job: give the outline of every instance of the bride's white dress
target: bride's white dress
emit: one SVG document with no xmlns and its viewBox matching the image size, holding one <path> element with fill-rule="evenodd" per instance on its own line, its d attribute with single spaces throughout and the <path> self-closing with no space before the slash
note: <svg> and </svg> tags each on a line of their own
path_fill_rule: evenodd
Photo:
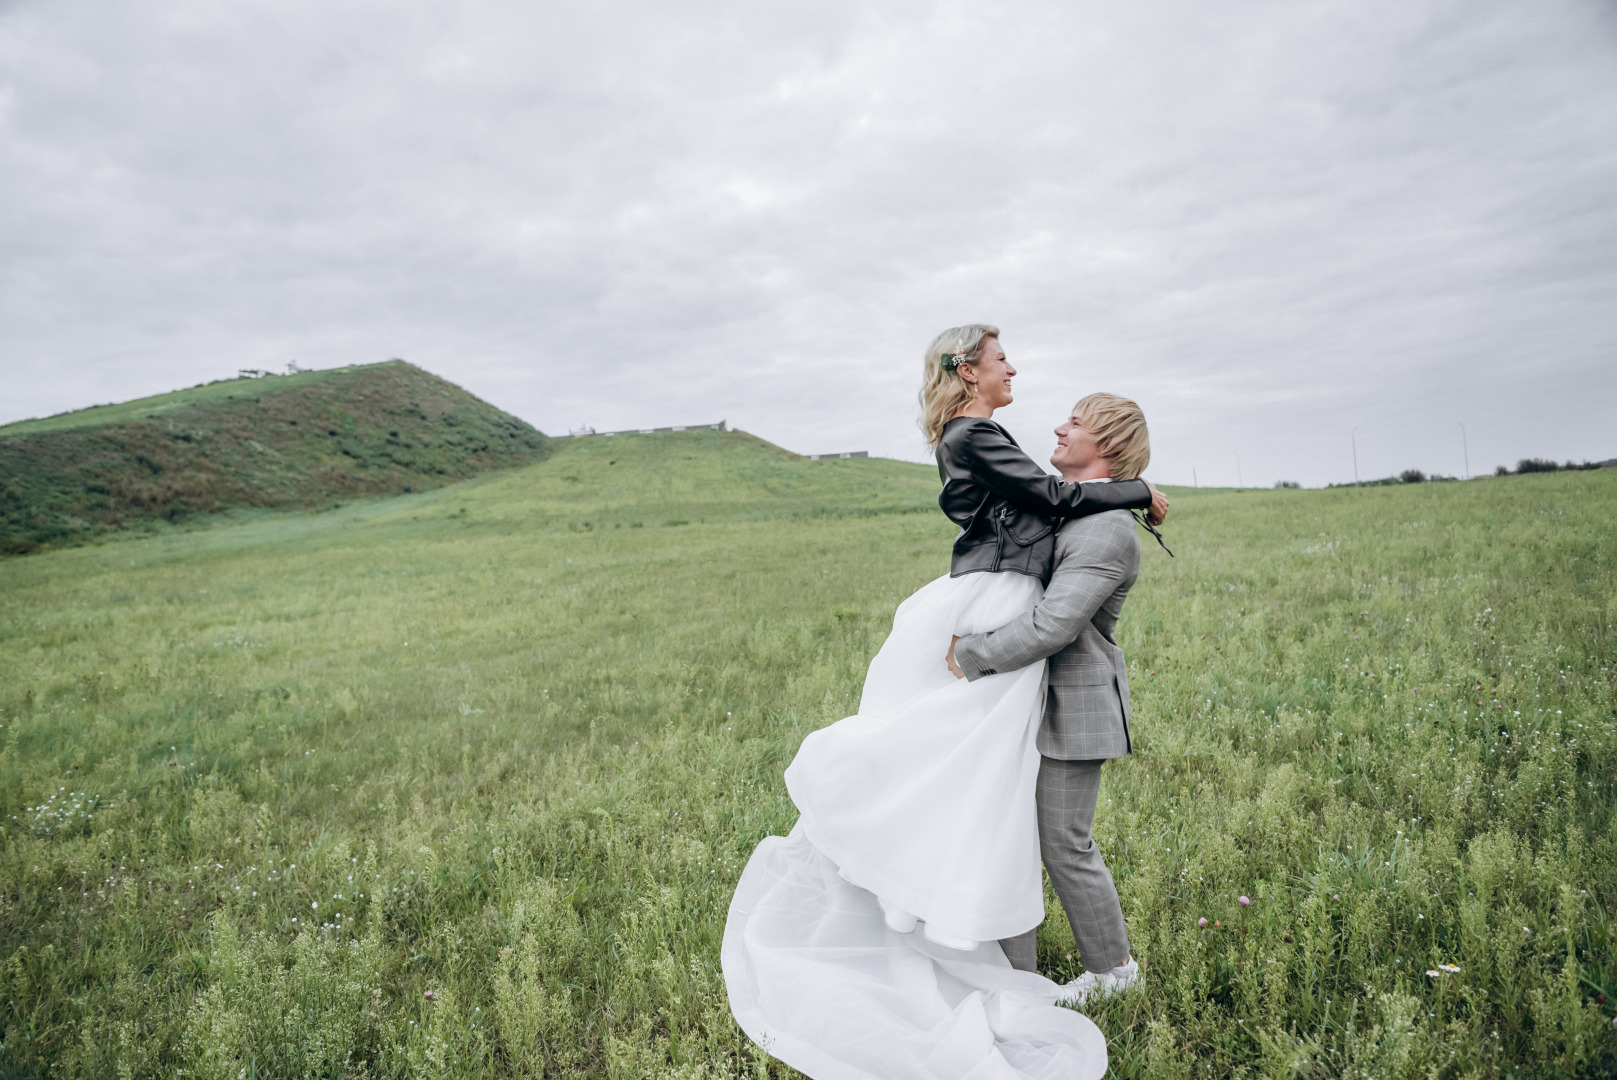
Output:
<svg viewBox="0 0 1617 1080">
<path fill-rule="evenodd" d="M 1034 740 L 1042 709 L 1043 663 L 970 681 L 954 679 L 943 662 L 952 636 L 994 630 L 1032 607 L 1043 592 L 1038 580 L 1017 574 L 978 573 L 930 582 L 898 607 L 892 632 L 870 665 L 858 713 L 807 737 L 785 776 L 801 817 L 789 836 L 763 840 L 744 870 L 729 911 L 721 957 L 732 1009 L 742 1029 L 773 1055 L 817 1080 L 982 1080 L 1099 1078 L 1108 1065 L 1104 1038 L 1089 1019 L 1054 1003 L 1060 988 L 1040 975 L 1012 970 L 997 942 L 1042 922 L 1043 896 L 1034 799 L 1039 760 Z"/>
</svg>

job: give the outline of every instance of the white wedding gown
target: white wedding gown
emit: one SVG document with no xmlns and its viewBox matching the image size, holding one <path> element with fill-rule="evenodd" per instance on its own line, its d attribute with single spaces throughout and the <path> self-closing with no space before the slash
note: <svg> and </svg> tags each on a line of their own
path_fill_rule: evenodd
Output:
<svg viewBox="0 0 1617 1080">
<path fill-rule="evenodd" d="M 720 956 L 733 1013 L 742 1029 L 768 1052 L 816 1080 L 1079 1080 L 1102 1077 L 1108 1064 L 1104 1038 L 1090 1020 L 1054 1003 L 1059 987 L 1041 976 L 1012 969 L 996 941 L 1036 927 L 1045 914 L 1034 799 L 1039 757 L 1034 741 L 1041 712 L 1044 664 L 969 681 L 954 679 L 943 662 L 952 636 L 995 629 L 1031 608 L 1043 593 L 1039 581 L 1022 575 L 977 573 L 932 581 L 899 606 L 890 635 L 870 665 L 858 713 L 808 736 L 786 773 L 787 788 L 801 816 L 789 836 L 764 839 L 743 871 L 728 917 Z"/>
</svg>

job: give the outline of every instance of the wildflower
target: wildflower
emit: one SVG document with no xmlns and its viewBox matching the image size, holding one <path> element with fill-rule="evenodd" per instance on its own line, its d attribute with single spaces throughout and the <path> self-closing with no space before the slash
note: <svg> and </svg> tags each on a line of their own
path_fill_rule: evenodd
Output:
<svg viewBox="0 0 1617 1080">
<path fill-rule="evenodd" d="M 434 992 L 429 989 L 424 992 L 424 997 L 428 1000 L 434 1000 Z"/>
<path fill-rule="evenodd" d="M 318 909 L 318 901 L 311 901 L 311 909 Z"/>
<path fill-rule="evenodd" d="M 1198 926 L 1204 928 L 1208 925 L 1208 921 L 1204 916 L 1198 920 Z"/>
<path fill-rule="evenodd" d="M 1247 896 L 1243 895 L 1238 898 L 1239 905 L 1244 908 L 1249 907 L 1252 901 Z"/>
<path fill-rule="evenodd" d="M 1451 974 L 1457 974 L 1461 972 L 1461 968 L 1455 965 L 1443 964 L 1439 964 L 1438 968 Z"/>
</svg>

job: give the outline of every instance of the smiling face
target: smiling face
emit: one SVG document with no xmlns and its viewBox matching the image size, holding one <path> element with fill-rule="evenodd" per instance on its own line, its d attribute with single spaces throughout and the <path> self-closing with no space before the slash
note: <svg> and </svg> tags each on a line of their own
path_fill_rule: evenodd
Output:
<svg viewBox="0 0 1617 1080">
<path fill-rule="evenodd" d="M 1110 476 L 1112 461 L 1102 453 L 1096 438 L 1084 425 L 1076 409 L 1055 431 L 1057 445 L 1049 460 L 1066 480 L 1073 482 L 1082 480 L 1099 479 Z"/>
<path fill-rule="evenodd" d="M 989 336 L 982 339 L 980 355 L 976 361 L 961 365 L 959 371 L 962 379 L 976 388 L 976 404 L 986 407 L 990 410 L 1001 408 L 1012 403 L 1012 379 L 1017 372 L 1008 360 L 996 337 Z"/>
</svg>

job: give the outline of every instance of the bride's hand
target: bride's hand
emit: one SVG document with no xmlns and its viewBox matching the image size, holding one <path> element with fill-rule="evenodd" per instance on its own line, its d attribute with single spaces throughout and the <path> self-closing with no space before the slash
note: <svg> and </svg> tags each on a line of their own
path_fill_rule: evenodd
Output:
<svg viewBox="0 0 1617 1080">
<path fill-rule="evenodd" d="M 1166 518 L 1170 502 L 1166 495 L 1159 490 L 1154 484 L 1147 480 L 1146 482 L 1151 494 L 1151 504 L 1145 519 L 1153 526 L 1160 526 Z"/>
<path fill-rule="evenodd" d="M 960 639 L 958 635 L 953 635 L 950 646 L 946 656 L 946 662 L 949 669 L 956 678 L 965 678 L 965 674 L 956 661 L 954 653 L 955 645 Z"/>
</svg>

